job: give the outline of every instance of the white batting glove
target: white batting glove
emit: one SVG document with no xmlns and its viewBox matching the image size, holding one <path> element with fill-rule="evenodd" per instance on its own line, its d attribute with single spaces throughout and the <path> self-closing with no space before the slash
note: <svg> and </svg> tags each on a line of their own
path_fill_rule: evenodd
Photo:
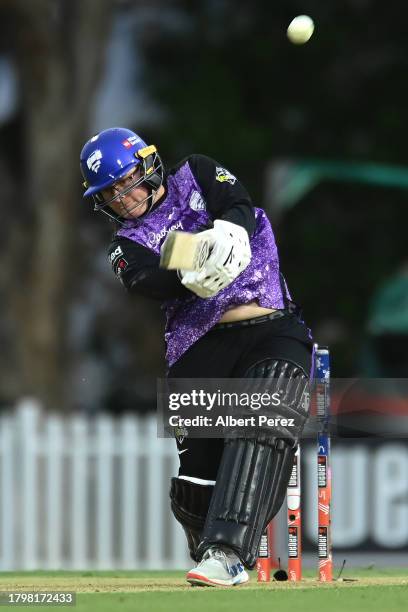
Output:
<svg viewBox="0 0 408 612">
<path fill-rule="evenodd" d="M 182 284 L 188 289 L 200 297 L 205 298 L 212 297 L 213 293 L 207 288 L 203 286 L 203 283 L 205 276 L 202 271 L 199 272 L 195 271 L 178 270 L 179 274 Z"/>
<path fill-rule="evenodd" d="M 194 271 L 180 271 L 182 284 L 202 298 L 212 297 L 229 285 L 245 270 L 251 260 L 251 252 L 248 234 L 244 228 L 228 221 L 216 220 L 213 228 L 202 233 L 208 235 L 214 241 L 211 253 L 202 269 L 198 272 Z"/>
</svg>

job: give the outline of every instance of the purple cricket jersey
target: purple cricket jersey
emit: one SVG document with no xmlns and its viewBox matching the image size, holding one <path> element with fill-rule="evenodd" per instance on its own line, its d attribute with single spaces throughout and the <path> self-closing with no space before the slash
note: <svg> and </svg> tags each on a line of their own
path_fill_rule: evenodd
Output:
<svg viewBox="0 0 408 612">
<path fill-rule="evenodd" d="M 167 348 L 166 358 L 169 368 L 200 338 L 208 332 L 220 319 L 225 312 L 233 307 L 255 301 L 262 307 L 280 309 L 284 306 L 279 273 L 279 262 L 276 244 L 271 226 L 264 210 L 255 208 L 256 229 L 250 241 L 252 257 L 249 265 L 230 285 L 211 298 L 200 298 L 191 292 L 191 297 L 167 300 L 164 304 L 166 319 L 165 339 Z M 159 255 L 161 246 L 169 231 L 176 230 L 194 232 L 210 224 L 212 220 L 206 209 L 205 201 L 200 188 L 186 161 L 176 173 L 167 177 L 167 195 L 157 208 L 150 212 L 145 218 L 126 221 L 117 234 L 139 243 Z"/>
</svg>

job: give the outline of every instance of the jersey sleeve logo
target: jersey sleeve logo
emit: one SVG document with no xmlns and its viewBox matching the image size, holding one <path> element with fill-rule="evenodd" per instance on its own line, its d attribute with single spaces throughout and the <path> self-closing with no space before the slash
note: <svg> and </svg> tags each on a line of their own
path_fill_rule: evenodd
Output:
<svg viewBox="0 0 408 612">
<path fill-rule="evenodd" d="M 119 257 L 123 256 L 123 252 L 121 246 L 117 246 L 113 251 L 109 253 L 109 262 L 110 262 L 113 267 Z"/>
<path fill-rule="evenodd" d="M 128 263 L 125 259 L 121 257 L 116 263 L 114 267 L 114 270 L 117 277 L 120 278 L 122 274 L 126 269 L 128 265 Z"/>
<path fill-rule="evenodd" d="M 113 271 L 116 276 L 120 278 L 122 274 L 126 269 L 128 265 L 128 261 L 124 258 L 124 254 L 122 249 L 119 245 L 110 253 L 108 258 L 112 266 Z"/>
<path fill-rule="evenodd" d="M 234 185 L 237 179 L 237 178 L 226 169 L 221 167 L 216 167 L 216 180 L 222 183 L 224 182 L 228 182 L 233 185 Z"/>
</svg>

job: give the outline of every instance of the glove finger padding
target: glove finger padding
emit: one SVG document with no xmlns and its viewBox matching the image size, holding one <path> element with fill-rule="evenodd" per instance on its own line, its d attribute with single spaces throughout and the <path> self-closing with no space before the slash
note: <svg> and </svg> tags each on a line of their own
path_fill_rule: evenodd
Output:
<svg viewBox="0 0 408 612">
<path fill-rule="evenodd" d="M 182 284 L 188 289 L 200 297 L 205 298 L 212 297 L 214 294 L 210 288 L 203 286 L 203 282 L 206 276 L 205 272 L 201 271 L 199 272 L 195 271 L 179 270 L 179 275 L 181 279 Z"/>
<path fill-rule="evenodd" d="M 251 252 L 248 234 L 244 228 L 228 221 L 216 220 L 212 229 L 202 232 L 214 240 L 211 253 L 201 271 L 197 272 L 180 271 L 183 285 L 201 297 L 212 297 L 233 282 L 238 275 L 245 270 L 251 259 Z"/>
</svg>

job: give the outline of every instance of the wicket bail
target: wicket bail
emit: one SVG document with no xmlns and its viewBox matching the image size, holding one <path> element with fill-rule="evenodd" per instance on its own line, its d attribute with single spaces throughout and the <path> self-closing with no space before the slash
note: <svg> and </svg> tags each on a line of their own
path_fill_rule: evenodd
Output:
<svg viewBox="0 0 408 612">
<path fill-rule="evenodd" d="M 333 569 L 331 535 L 331 501 L 332 483 L 330 459 L 330 437 L 329 428 L 330 406 L 330 364 L 329 351 L 327 347 L 319 347 L 316 343 L 314 350 L 316 387 L 311 396 L 315 398 L 316 406 L 316 415 L 319 425 L 317 440 L 318 526 L 318 577 L 321 582 L 333 581 Z M 294 460 L 292 471 L 287 490 L 288 565 L 288 580 L 293 581 L 299 581 L 302 577 L 302 553 L 301 478 L 300 466 L 301 462 L 301 452 L 299 444 Z M 256 566 L 258 577 L 258 582 L 269 582 L 272 567 L 276 567 L 276 563 L 271 545 L 273 536 L 273 522 L 271 522 L 262 537 L 259 555 Z"/>
</svg>

